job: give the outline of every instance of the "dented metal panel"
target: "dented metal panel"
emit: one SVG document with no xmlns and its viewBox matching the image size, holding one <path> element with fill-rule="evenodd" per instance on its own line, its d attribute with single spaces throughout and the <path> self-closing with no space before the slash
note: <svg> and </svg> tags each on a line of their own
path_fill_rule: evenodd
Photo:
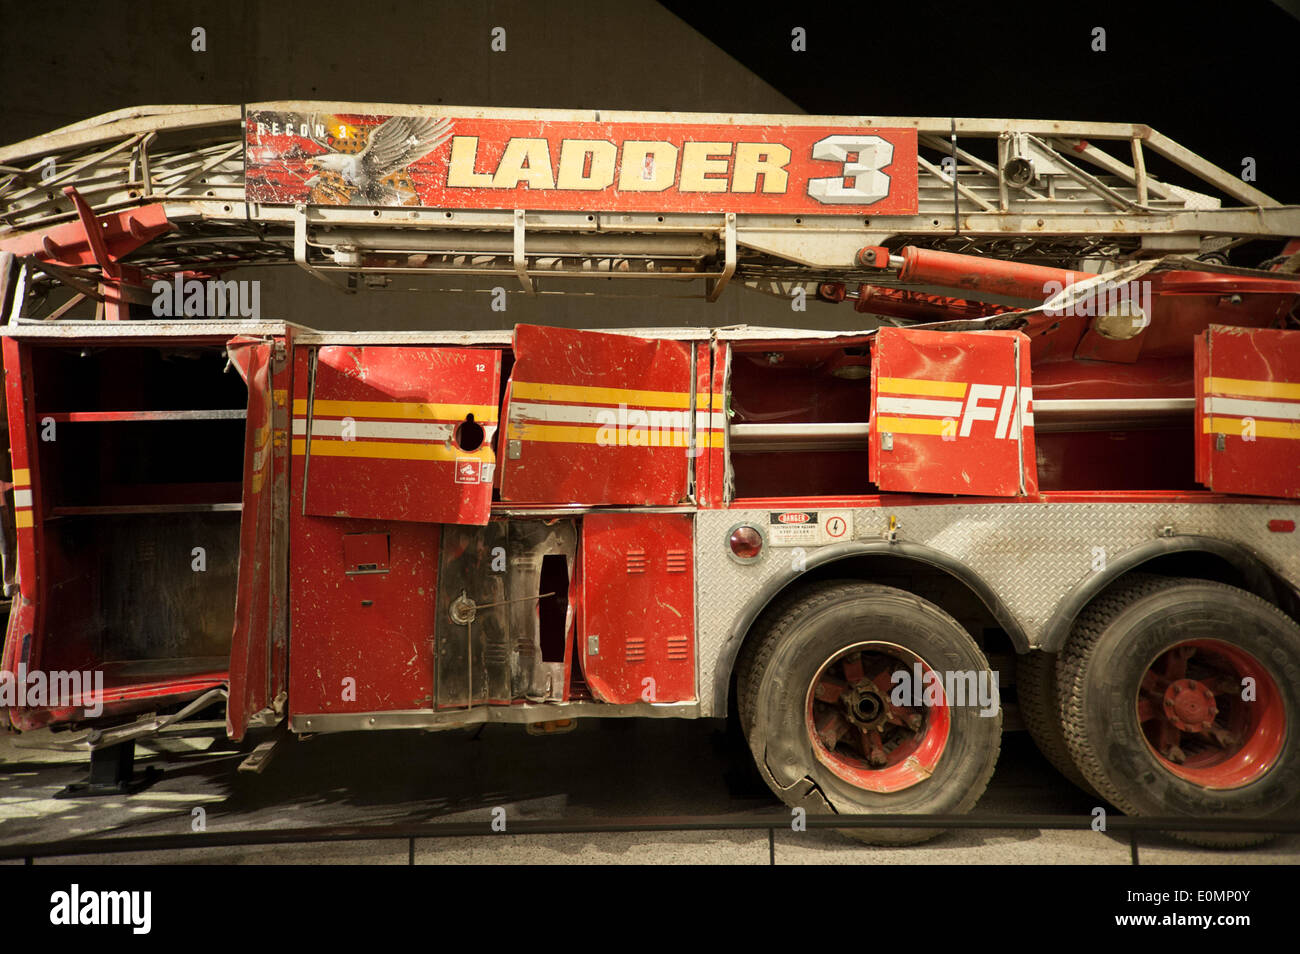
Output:
<svg viewBox="0 0 1300 954">
<path fill-rule="evenodd" d="M 445 527 L 440 554 L 436 612 L 436 704 L 438 709 L 487 704 L 508 704 L 511 700 L 511 651 L 509 631 L 505 566 L 508 527 L 503 521 L 492 521 L 484 527 Z"/>
<path fill-rule="evenodd" d="M 695 390 L 691 377 L 691 347 L 688 343 L 525 325 L 516 326 L 513 367 L 506 405 L 507 424 L 501 496 L 503 501 L 600 505 L 673 505 L 685 499 L 688 492 L 690 440 L 695 423 L 690 413 Z"/>
<path fill-rule="evenodd" d="M 500 352 L 494 349 L 325 346 L 315 350 L 294 404 L 293 454 L 305 458 L 305 513 L 318 515 L 484 525 L 490 509 L 495 456 L 491 445 L 497 428 Z"/>
<path fill-rule="evenodd" d="M 508 576 L 508 616 L 513 653 L 511 661 L 512 700 L 556 701 L 568 698 L 568 680 L 573 647 L 572 631 L 578 595 L 572 586 L 575 571 L 579 537 L 575 520 L 512 520 L 509 525 Z M 544 573 L 547 557 L 561 562 L 563 572 Z"/>
<path fill-rule="evenodd" d="M 697 481 L 697 496 L 701 506 L 719 506 L 723 504 L 726 476 L 730 466 L 727 449 L 728 431 L 728 418 L 727 371 L 730 358 L 730 348 L 725 342 L 715 341 L 709 350 L 709 365 L 707 390 L 707 399 L 700 399 L 701 406 L 707 409 L 707 430 L 701 427 L 696 433 L 696 443 L 700 450 Z"/>
<path fill-rule="evenodd" d="M 874 339 L 872 358 L 870 450 L 870 477 L 882 490 L 1003 496 L 1037 493 L 1028 339 L 1016 332 L 956 333 L 883 328 Z"/>
<path fill-rule="evenodd" d="M 359 713 L 430 707 L 434 697 L 434 607 L 438 575 L 439 525 L 393 521 L 369 521 L 303 516 L 295 510 L 292 515 L 291 560 L 291 613 L 292 651 L 289 655 L 289 713 Z M 376 554 L 387 551 L 387 566 L 357 566 L 361 563 L 383 564 Z"/>
<path fill-rule="evenodd" d="M 248 395 L 238 570 L 234 630 L 230 654 L 230 683 L 226 717 L 228 735 L 233 739 L 242 739 L 249 717 L 271 704 L 272 591 L 276 575 L 272 550 L 274 471 L 272 452 L 272 423 L 271 368 L 274 343 L 260 339 L 236 338 L 226 346 L 229 356 L 248 386 Z"/>
<path fill-rule="evenodd" d="M 494 520 L 485 527 L 445 527 L 441 549 L 436 618 L 437 705 L 438 709 L 503 704 L 522 701 L 560 701 L 566 698 L 568 665 L 570 660 L 574 595 L 570 591 L 577 545 L 576 524 L 570 520 Z M 558 574 L 545 572 L 547 558 L 558 558 L 562 571 Z"/>
<path fill-rule="evenodd" d="M 1291 498 L 1300 497 L 1300 332 L 1214 325 L 1198 337 L 1195 352 L 1197 480 L 1217 492 Z"/>
<path fill-rule="evenodd" d="M 585 678 L 596 698 L 609 703 L 669 703 L 695 700 L 695 640 L 693 516 L 660 514 L 591 514 L 584 518 L 582 556 L 583 630 L 580 642 Z"/>
</svg>

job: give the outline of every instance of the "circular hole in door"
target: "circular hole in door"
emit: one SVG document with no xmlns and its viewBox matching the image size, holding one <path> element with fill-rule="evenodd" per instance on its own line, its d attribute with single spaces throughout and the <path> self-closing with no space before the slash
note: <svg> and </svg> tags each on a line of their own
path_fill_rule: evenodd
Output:
<svg viewBox="0 0 1300 954">
<path fill-rule="evenodd" d="M 469 413 L 465 420 L 457 424 L 453 436 L 454 444 L 462 451 L 471 452 L 476 450 L 484 443 L 484 428 L 474 420 L 474 415 Z"/>
</svg>

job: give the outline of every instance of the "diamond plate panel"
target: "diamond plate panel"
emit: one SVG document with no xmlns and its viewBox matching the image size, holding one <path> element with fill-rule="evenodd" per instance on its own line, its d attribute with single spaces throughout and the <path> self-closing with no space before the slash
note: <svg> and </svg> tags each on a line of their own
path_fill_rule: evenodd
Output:
<svg viewBox="0 0 1300 954">
<path fill-rule="evenodd" d="M 1245 546 L 1293 585 L 1300 585 L 1300 549 L 1293 534 L 1268 532 L 1269 519 L 1300 520 L 1300 505 L 1141 503 L 998 503 L 854 509 L 853 542 L 882 540 L 892 515 L 897 521 L 898 540 L 929 546 L 967 565 L 988 584 L 1023 628 L 1032 646 L 1038 644 L 1058 602 L 1093 573 L 1099 559 L 1111 564 L 1128 551 L 1158 538 L 1165 527 L 1172 527 L 1176 535 L 1203 535 Z M 713 687 L 721 660 L 732 658 L 738 626 L 767 587 L 794 575 L 795 549 L 767 547 L 760 562 L 744 566 L 731 559 L 727 542 L 731 529 L 742 521 L 765 527 L 768 510 L 699 511 L 696 536 L 699 681 L 702 716 L 725 716 Z M 820 547 L 808 547 L 804 558 L 812 562 Z"/>
</svg>

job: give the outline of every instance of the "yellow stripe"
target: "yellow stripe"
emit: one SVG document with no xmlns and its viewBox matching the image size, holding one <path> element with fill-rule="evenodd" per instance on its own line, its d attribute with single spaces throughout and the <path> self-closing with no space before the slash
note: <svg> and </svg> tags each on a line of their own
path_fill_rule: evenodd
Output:
<svg viewBox="0 0 1300 954">
<path fill-rule="evenodd" d="M 16 468 L 12 471 L 13 482 L 16 488 L 24 488 L 30 485 L 30 469 L 26 468 Z"/>
<path fill-rule="evenodd" d="M 883 377 L 878 379 L 877 389 L 879 393 L 958 397 L 965 397 L 967 386 L 967 382 Z"/>
<path fill-rule="evenodd" d="M 31 510 L 19 510 L 15 512 L 15 526 L 18 528 L 27 528 L 33 526 L 33 514 Z"/>
<path fill-rule="evenodd" d="M 910 434 L 942 435 L 945 421 L 940 419 L 881 417 L 877 419 L 876 427 L 879 432 Z"/>
<path fill-rule="evenodd" d="M 1205 393 L 1209 394 L 1300 399 L 1300 383 L 1294 383 L 1215 377 L 1205 377 L 1204 382 Z"/>
<path fill-rule="evenodd" d="M 1256 437 L 1264 437 L 1300 440 L 1300 422 L 1273 421 L 1256 419 L 1254 425 L 1254 433 Z M 1241 435 L 1244 431 L 1242 424 L 1243 418 L 1223 417 L 1203 418 L 1203 434 L 1218 433 L 1233 435 Z"/>
<path fill-rule="evenodd" d="M 697 444 L 701 446 L 716 448 L 723 448 L 725 445 L 725 436 L 723 432 L 719 431 L 713 431 L 697 436 Z"/>
<path fill-rule="evenodd" d="M 690 405 L 690 393 L 571 385 L 545 384 L 520 381 L 514 381 L 511 386 L 512 399 L 585 403 L 655 407 L 665 407 L 687 409 Z"/>
<path fill-rule="evenodd" d="M 626 442 L 635 433 L 644 440 L 645 444 L 617 444 L 618 432 L 612 428 L 533 424 L 514 421 L 509 427 L 508 438 L 514 440 L 586 444 L 613 447 L 617 446 L 688 447 L 689 431 L 678 429 L 627 428 L 621 435 Z M 614 433 L 615 439 L 610 441 L 610 430 Z M 603 441 L 598 438 L 603 432 L 605 436 Z"/>
<path fill-rule="evenodd" d="M 473 452 L 449 449 L 444 444 L 403 443 L 368 441 L 340 441 L 315 439 L 312 443 L 311 453 L 313 457 L 321 456 L 426 461 L 452 461 L 469 458 L 490 462 L 495 460 L 490 447 L 486 445 Z M 295 439 L 292 443 L 292 454 L 298 456 L 305 455 L 305 439 Z"/>
<path fill-rule="evenodd" d="M 258 493 L 261 491 L 263 483 L 263 473 L 259 471 L 254 473 L 252 483 L 252 493 Z"/>
<path fill-rule="evenodd" d="M 395 402 L 377 401 L 355 401 L 315 400 L 312 414 L 317 417 L 350 417 L 359 418 L 457 420 L 462 419 L 471 412 L 477 422 L 486 424 L 495 423 L 497 418 L 497 407 L 488 405 Z M 297 416 L 304 416 L 307 412 L 307 400 L 295 399 L 293 413 Z"/>
</svg>

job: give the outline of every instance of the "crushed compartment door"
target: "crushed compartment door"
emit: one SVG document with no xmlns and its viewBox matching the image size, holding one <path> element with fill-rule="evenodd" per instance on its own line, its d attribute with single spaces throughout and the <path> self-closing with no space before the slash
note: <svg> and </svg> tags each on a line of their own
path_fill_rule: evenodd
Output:
<svg viewBox="0 0 1300 954">
<path fill-rule="evenodd" d="M 1196 480 L 1212 490 L 1220 493 L 1291 498 L 1300 497 L 1300 332 L 1211 325 L 1195 342 L 1196 420 Z"/>
<path fill-rule="evenodd" d="M 870 478 L 881 490 L 987 496 L 1013 496 L 1037 493 L 1037 483 L 1028 338 L 1017 332 L 943 332 L 883 327 L 874 338 L 872 349 L 870 440 Z"/>
<path fill-rule="evenodd" d="M 592 513 L 582 519 L 582 638 L 579 642 L 584 678 L 596 699 L 612 704 L 689 702 L 696 698 L 693 533 L 691 514 Z"/>
<path fill-rule="evenodd" d="M 514 334 L 514 363 L 507 395 L 506 451 L 503 464 L 502 499 L 516 502 L 578 503 L 588 505 L 673 505 L 689 497 L 696 407 L 707 413 L 708 394 L 697 401 L 693 391 L 691 342 L 525 325 L 518 325 Z"/>
<path fill-rule="evenodd" d="M 228 357 L 248 385 L 248 394 L 234 631 L 231 645 L 229 694 L 227 706 L 227 733 L 233 740 L 243 738 L 251 716 L 273 705 L 273 684 L 283 684 L 284 678 L 273 679 L 272 643 L 276 609 L 283 613 L 282 594 L 274 593 L 277 583 L 273 541 L 277 516 L 274 501 L 276 471 L 272 389 L 273 343 L 264 339 L 236 338 L 227 345 Z"/>
<path fill-rule="evenodd" d="M 492 445 L 497 428 L 501 354 L 495 349 L 377 346 L 322 346 L 316 351 L 307 400 L 294 402 L 293 453 L 305 455 L 305 511 L 308 515 L 458 524 L 486 525 L 489 516 L 496 459 Z"/>
</svg>

